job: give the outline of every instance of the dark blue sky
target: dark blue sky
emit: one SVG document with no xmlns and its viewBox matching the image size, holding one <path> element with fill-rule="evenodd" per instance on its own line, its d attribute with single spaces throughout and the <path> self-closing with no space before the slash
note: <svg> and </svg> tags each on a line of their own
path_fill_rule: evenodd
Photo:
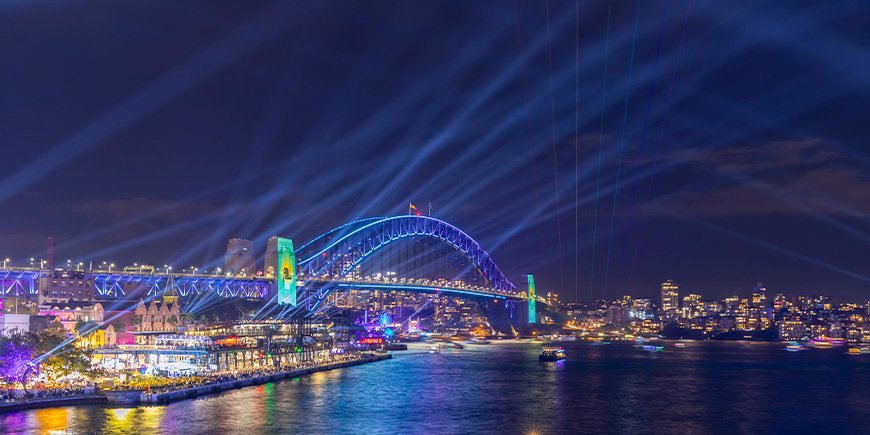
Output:
<svg viewBox="0 0 870 435">
<path fill-rule="evenodd" d="M 269 235 L 282 234 L 303 242 L 332 227 L 361 216 L 400 214 L 411 200 L 422 207 L 431 200 L 435 216 L 454 223 L 476 238 L 515 282 L 532 271 L 543 290 L 560 289 L 566 298 L 658 294 L 658 282 L 672 277 L 687 290 L 717 296 L 747 291 L 760 279 L 774 292 L 829 294 L 841 299 L 870 299 L 870 189 L 867 108 L 870 101 L 870 7 L 861 2 L 639 2 L 600 2 L 596 1 L 444 2 L 127 2 L 6 1 L 0 4 L 0 203 L 0 255 L 18 260 L 43 255 L 46 235 L 57 236 L 60 259 L 210 266 L 220 259 L 228 237 L 251 237 L 260 249 Z"/>
</svg>

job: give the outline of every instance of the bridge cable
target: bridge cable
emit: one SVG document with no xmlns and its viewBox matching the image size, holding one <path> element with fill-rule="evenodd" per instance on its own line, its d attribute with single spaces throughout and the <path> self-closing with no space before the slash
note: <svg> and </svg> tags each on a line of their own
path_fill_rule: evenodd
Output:
<svg viewBox="0 0 870 435">
<path fill-rule="evenodd" d="M 624 104 L 624 112 L 619 144 L 619 148 L 617 160 L 617 166 L 611 213 L 610 228 L 608 239 L 608 246 L 603 284 L 603 294 L 606 294 L 609 270 L 612 251 L 612 245 L 615 222 L 621 172 L 621 164 L 624 153 L 625 135 L 629 110 L 629 105 L 631 93 L 631 86 L 634 60 L 638 29 L 640 0 L 636 0 L 636 7 L 629 67 L 626 88 L 626 94 Z"/>
</svg>

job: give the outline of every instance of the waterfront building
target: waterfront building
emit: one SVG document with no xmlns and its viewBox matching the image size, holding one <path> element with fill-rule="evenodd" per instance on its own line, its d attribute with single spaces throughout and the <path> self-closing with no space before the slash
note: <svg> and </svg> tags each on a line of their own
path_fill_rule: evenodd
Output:
<svg viewBox="0 0 870 435">
<path fill-rule="evenodd" d="M 799 315 L 788 315 L 782 321 L 779 326 L 779 334 L 780 340 L 787 341 L 793 341 L 808 339 L 808 331 L 806 327 L 805 322 Z"/>
<path fill-rule="evenodd" d="M 38 281 L 38 305 L 60 303 L 70 301 L 96 301 L 96 290 L 91 277 L 82 271 L 60 270 L 55 271 L 42 271 L 39 276 Z"/>
<path fill-rule="evenodd" d="M 95 329 L 80 336 L 75 340 L 75 345 L 81 348 L 90 349 L 99 349 L 113 347 L 116 345 L 116 333 L 113 325 L 109 324 L 107 325 L 101 325 Z"/>
<path fill-rule="evenodd" d="M 76 330 L 76 325 L 82 323 L 99 323 L 103 322 L 104 316 L 104 307 L 98 302 L 74 301 L 67 301 L 67 302 L 48 304 L 43 304 L 38 307 L 39 316 L 52 316 L 68 331 L 72 332 Z"/>
<path fill-rule="evenodd" d="M 174 332 L 181 320 L 181 314 L 179 306 L 177 303 L 151 301 L 147 306 L 141 298 L 134 311 L 133 331 L 138 332 Z"/>
<path fill-rule="evenodd" d="M 679 289 L 677 284 L 671 280 L 667 280 L 661 284 L 661 309 L 665 316 L 671 318 L 675 318 L 679 308 Z"/>
</svg>

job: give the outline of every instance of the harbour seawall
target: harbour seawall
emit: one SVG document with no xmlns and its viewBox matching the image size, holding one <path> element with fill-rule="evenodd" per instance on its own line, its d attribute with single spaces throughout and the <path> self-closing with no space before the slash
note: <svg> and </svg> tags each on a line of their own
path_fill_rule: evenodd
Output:
<svg viewBox="0 0 870 435">
<path fill-rule="evenodd" d="M 129 406 L 140 404 L 164 404 L 203 396 L 241 388 L 309 375 L 317 372 L 349 367 L 367 363 L 390 359 L 392 355 L 386 354 L 384 355 L 374 355 L 357 360 L 332 363 L 320 366 L 234 380 L 163 392 L 147 392 L 131 391 L 107 392 L 106 397 L 109 404 Z"/>
</svg>

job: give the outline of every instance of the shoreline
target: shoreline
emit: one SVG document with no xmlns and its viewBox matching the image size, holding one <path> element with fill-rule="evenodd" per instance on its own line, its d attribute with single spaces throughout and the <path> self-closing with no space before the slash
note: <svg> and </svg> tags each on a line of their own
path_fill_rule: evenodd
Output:
<svg viewBox="0 0 870 435">
<path fill-rule="evenodd" d="M 141 391 L 107 391 L 103 394 L 37 399 L 16 403 L 0 403 L 0 414 L 34 409 L 69 406 L 90 405 L 128 406 L 149 405 L 159 405 L 216 394 L 231 390 L 309 375 L 318 372 L 326 371 L 354 366 L 391 359 L 393 355 L 387 354 L 371 356 L 357 360 L 338 362 L 320 366 L 275 373 L 242 379 L 233 380 L 200 386 L 157 393 L 152 393 Z"/>
</svg>

